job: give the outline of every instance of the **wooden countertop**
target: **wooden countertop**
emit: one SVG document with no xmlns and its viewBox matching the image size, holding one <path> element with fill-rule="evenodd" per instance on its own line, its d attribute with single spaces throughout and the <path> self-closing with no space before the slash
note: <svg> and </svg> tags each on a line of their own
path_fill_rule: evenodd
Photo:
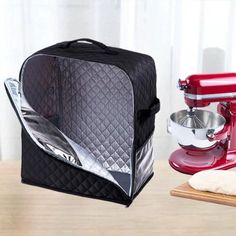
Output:
<svg viewBox="0 0 236 236">
<path fill-rule="evenodd" d="M 173 170 L 168 166 L 167 161 L 161 161 L 157 160 L 155 164 L 155 175 L 129 208 L 113 203 L 70 195 L 57 192 L 37 187 L 21 184 L 20 179 L 20 162 L 16 161 L 0 162 L 0 235 L 34 236 L 38 235 L 42 236 L 85 235 L 115 235 L 119 236 L 123 235 L 136 236 L 143 235 L 147 236 L 152 235 L 159 236 L 178 235 L 205 236 L 203 235 L 236 235 L 236 208 L 232 207 L 197 201 L 173 197 L 169 196 L 169 191 L 173 188 L 187 180 L 189 176 L 178 173 Z"/>
</svg>

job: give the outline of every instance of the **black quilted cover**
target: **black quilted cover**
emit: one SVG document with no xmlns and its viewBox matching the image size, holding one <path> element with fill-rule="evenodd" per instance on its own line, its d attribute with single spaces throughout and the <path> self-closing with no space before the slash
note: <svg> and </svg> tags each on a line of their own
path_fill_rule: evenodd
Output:
<svg viewBox="0 0 236 236">
<path fill-rule="evenodd" d="M 103 155 L 114 155 L 104 149 L 101 153 L 98 149 L 94 149 L 93 140 L 82 136 L 77 135 L 82 132 L 79 128 L 72 136 L 70 131 L 67 135 L 68 125 L 64 125 L 60 118 L 53 120 L 54 124 L 70 138 L 86 149 L 89 153 L 97 158 L 108 171 L 118 171 L 118 173 L 130 174 L 132 177 L 131 183 L 132 188 L 130 194 L 126 194 L 123 190 L 113 183 L 108 180 L 90 172 L 83 170 L 55 158 L 51 156 L 39 148 L 23 130 L 22 135 L 22 182 L 74 194 L 102 199 L 129 205 L 141 189 L 152 176 L 152 164 L 145 163 L 150 167 L 146 173 L 142 173 L 143 166 L 142 162 L 151 161 L 150 157 L 146 157 L 151 144 L 150 140 L 154 130 L 155 116 L 149 114 L 149 110 L 156 101 L 156 73 L 154 61 L 150 56 L 117 48 L 109 47 L 113 53 L 108 53 L 92 44 L 82 43 L 72 43 L 68 48 L 66 41 L 38 51 L 26 60 L 22 67 L 20 75 L 20 81 L 24 81 L 22 88 L 30 104 L 38 113 L 49 119 L 62 111 L 61 105 L 66 97 L 46 89 L 41 93 L 35 94 L 33 88 L 44 88 L 48 84 L 55 84 L 55 86 L 65 88 L 69 82 L 71 83 L 69 92 L 73 87 L 77 87 L 80 85 L 73 85 L 74 80 L 70 80 L 71 76 L 67 74 L 68 67 L 59 68 L 64 63 L 70 63 L 70 69 L 74 62 L 76 66 L 80 62 L 79 68 L 84 70 L 89 69 L 95 64 L 96 68 L 108 71 L 107 74 L 110 80 L 116 80 L 115 76 L 123 73 L 122 78 L 130 80 L 132 87 L 125 86 L 133 96 L 133 107 L 129 107 L 127 117 L 130 113 L 130 130 L 127 137 L 123 136 L 126 141 L 131 135 L 133 139 L 132 143 L 126 142 L 131 150 L 121 154 L 122 158 L 109 160 Z M 59 86 L 57 79 L 60 71 L 60 76 L 67 77 L 66 84 Z M 49 56 L 49 61 L 45 60 L 39 61 L 35 60 L 37 55 L 44 55 Z M 94 133 L 100 132 L 100 136 L 106 131 L 96 130 L 100 125 L 95 123 L 94 128 L 90 128 L 90 134 L 94 129 Z M 109 127 L 109 118 L 106 122 L 107 113 L 103 118 L 107 128 Z M 146 111 L 147 116 L 139 118 L 140 111 Z M 119 135 L 120 129 L 116 129 L 115 138 L 119 140 Z M 79 124 L 74 123 L 74 127 L 70 126 L 69 130 L 77 129 Z M 81 90 L 75 90 L 73 97 L 76 97 L 78 93 L 82 94 Z M 104 99 L 97 92 L 94 96 Z M 34 71 L 40 63 L 39 71 Z M 126 106 L 132 106 L 127 101 Z M 109 131 L 108 134 L 114 133 L 113 131 Z M 104 112 L 106 112 L 106 106 L 104 106 Z M 71 111 L 67 109 L 67 115 Z M 67 124 L 71 120 L 68 117 Z M 75 101 L 79 101 L 79 96 Z M 103 142 L 103 140 L 98 140 L 98 142 Z M 117 167 L 117 162 L 121 165 Z M 104 81 L 103 85 L 107 85 Z M 112 90 L 112 86 L 108 89 Z"/>
<path fill-rule="evenodd" d="M 137 115 L 137 111 L 148 108 L 156 97 L 156 73 L 155 64 L 153 58 L 148 55 L 122 49 L 110 47 L 108 47 L 119 54 L 115 55 L 111 55 L 106 53 L 102 50 L 93 45 L 80 43 L 76 43 L 67 48 L 60 47 L 65 43 L 60 43 L 53 46 L 43 49 L 34 54 L 45 54 L 78 59 L 112 65 L 119 67 L 127 73 L 131 81 L 133 86 L 133 90 L 135 99 L 134 100 L 135 126 L 135 145 L 137 149 L 144 144 L 144 143 L 154 130 L 154 121 L 155 117 L 150 117 L 147 121 L 142 123 L 138 122 Z"/>
<path fill-rule="evenodd" d="M 78 195 L 95 198 L 111 201 L 128 205 L 131 203 L 131 199 L 126 195 L 119 188 L 109 181 L 86 171 L 80 170 L 61 161 L 54 158 L 38 148 L 25 133 L 23 130 L 22 135 L 22 173 L 21 171 L 22 178 L 22 182 L 34 185 L 36 185 L 48 188 L 55 190 Z"/>
</svg>

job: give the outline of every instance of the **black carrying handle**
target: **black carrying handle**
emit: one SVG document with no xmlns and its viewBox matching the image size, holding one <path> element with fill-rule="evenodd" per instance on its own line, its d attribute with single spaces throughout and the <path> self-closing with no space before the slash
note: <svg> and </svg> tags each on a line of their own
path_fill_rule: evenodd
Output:
<svg viewBox="0 0 236 236">
<path fill-rule="evenodd" d="M 155 98 L 151 105 L 148 109 L 145 109 L 139 110 L 137 116 L 138 114 L 138 119 L 141 123 L 142 122 L 148 118 L 155 115 L 158 111 L 159 113 L 160 107 L 160 100 L 157 98 Z"/>
<path fill-rule="evenodd" d="M 118 54 L 118 52 L 111 50 L 109 47 L 102 43 L 94 40 L 93 39 L 85 38 L 79 38 L 81 39 L 77 39 L 69 41 L 63 43 L 58 47 L 63 48 L 68 48 L 72 45 L 71 44 L 78 42 L 88 42 L 94 45 L 103 50 L 104 50 L 105 53 L 109 54 L 114 55 Z"/>
</svg>

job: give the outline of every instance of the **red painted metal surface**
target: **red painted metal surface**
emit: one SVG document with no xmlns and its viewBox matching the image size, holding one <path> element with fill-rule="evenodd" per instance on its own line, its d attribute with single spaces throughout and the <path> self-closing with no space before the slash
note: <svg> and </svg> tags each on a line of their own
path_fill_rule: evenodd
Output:
<svg viewBox="0 0 236 236">
<path fill-rule="evenodd" d="M 230 151 L 224 152 L 221 148 L 221 151 L 217 152 L 210 151 L 206 152 L 207 151 L 200 152 L 198 151 L 190 153 L 187 150 L 183 149 L 179 149 L 174 152 L 171 155 L 169 159 L 169 163 L 171 167 L 178 171 L 182 173 L 189 174 L 194 174 L 200 171 L 211 169 L 218 169 L 225 170 L 236 167 L 236 151 Z"/>
<path fill-rule="evenodd" d="M 224 129 L 213 137 L 215 140 L 222 139 L 213 148 L 207 149 L 201 149 L 189 150 L 182 148 L 177 150 L 172 153 L 169 159 L 169 164 L 177 171 L 188 174 L 193 174 L 200 171 L 208 169 L 227 169 L 236 167 L 236 96 L 230 96 L 230 92 L 236 94 L 236 73 L 224 73 L 222 74 L 209 74 L 191 75 L 185 80 L 179 82 L 179 88 L 185 92 L 185 100 L 186 104 L 190 107 L 203 107 L 208 105 L 213 102 L 219 102 L 217 109 L 218 113 L 225 117 L 226 121 Z M 189 98 L 186 96 L 190 94 Z"/>
<path fill-rule="evenodd" d="M 196 94 L 211 94 L 222 93 L 235 92 L 236 90 L 236 73 L 224 73 L 220 74 L 202 74 L 192 75 L 188 76 L 185 80 L 180 82 L 182 85 L 182 83 L 186 84 L 187 87 L 185 88 L 187 93 Z"/>
<path fill-rule="evenodd" d="M 223 94 L 221 95 L 232 93 L 236 93 L 236 73 L 224 73 L 220 74 L 202 74 L 192 75 L 188 77 L 184 80 L 180 80 L 179 82 L 179 86 L 181 90 L 184 90 L 185 94 L 196 95 L 198 95 L 199 98 L 202 95 L 206 96 L 211 95 L 209 96 L 213 95 L 213 97 L 212 98 L 200 99 L 201 100 L 195 99 L 190 99 L 186 97 L 185 96 L 185 101 L 188 106 L 191 107 L 202 107 L 207 106 L 212 102 L 219 102 L 234 101 L 236 97 L 232 97 L 229 95 L 225 97 L 224 96 L 220 98 L 214 98 L 215 93 L 216 94 Z"/>
<path fill-rule="evenodd" d="M 220 146 L 218 146 L 213 149 L 208 151 L 203 151 L 199 150 L 193 151 L 186 150 L 182 148 L 177 150 L 172 153 L 169 159 L 169 164 L 176 170 L 183 173 L 189 174 L 193 174 L 200 171 L 215 168 L 222 165 L 223 164 L 225 164 L 226 154 L 226 152 L 224 148 Z M 235 163 L 236 165 L 236 161 L 235 159 Z"/>
</svg>

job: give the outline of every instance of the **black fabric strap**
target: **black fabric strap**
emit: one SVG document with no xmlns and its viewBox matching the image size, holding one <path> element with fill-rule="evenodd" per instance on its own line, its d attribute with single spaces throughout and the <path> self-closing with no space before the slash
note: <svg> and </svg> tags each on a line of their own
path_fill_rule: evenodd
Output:
<svg viewBox="0 0 236 236">
<path fill-rule="evenodd" d="M 137 116 L 138 114 L 138 119 L 141 123 L 142 122 L 148 118 L 154 115 L 158 112 L 159 112 L 160 108 L 160 100 L 157 98 L 155 98 L 152 103 L 150 107 L 147 109 L 145 109 L 139 110 Z"/>
<path fill-rule="evenodd" d="M 64 42 L 58 47 L 63 48 L 69 48 L 73 43 L 82 42 L 88 42 L 94 45 L 103 50 L 104 50 L 105 53 L 109 54 L 114 55 L 118 54 L 118 52 L 111 50 L 109 47 L 102 43 L 94 40 L 93 39 L 85 38 L 82 38 L 73 40 L 70 41 Z"/>
</svg>

